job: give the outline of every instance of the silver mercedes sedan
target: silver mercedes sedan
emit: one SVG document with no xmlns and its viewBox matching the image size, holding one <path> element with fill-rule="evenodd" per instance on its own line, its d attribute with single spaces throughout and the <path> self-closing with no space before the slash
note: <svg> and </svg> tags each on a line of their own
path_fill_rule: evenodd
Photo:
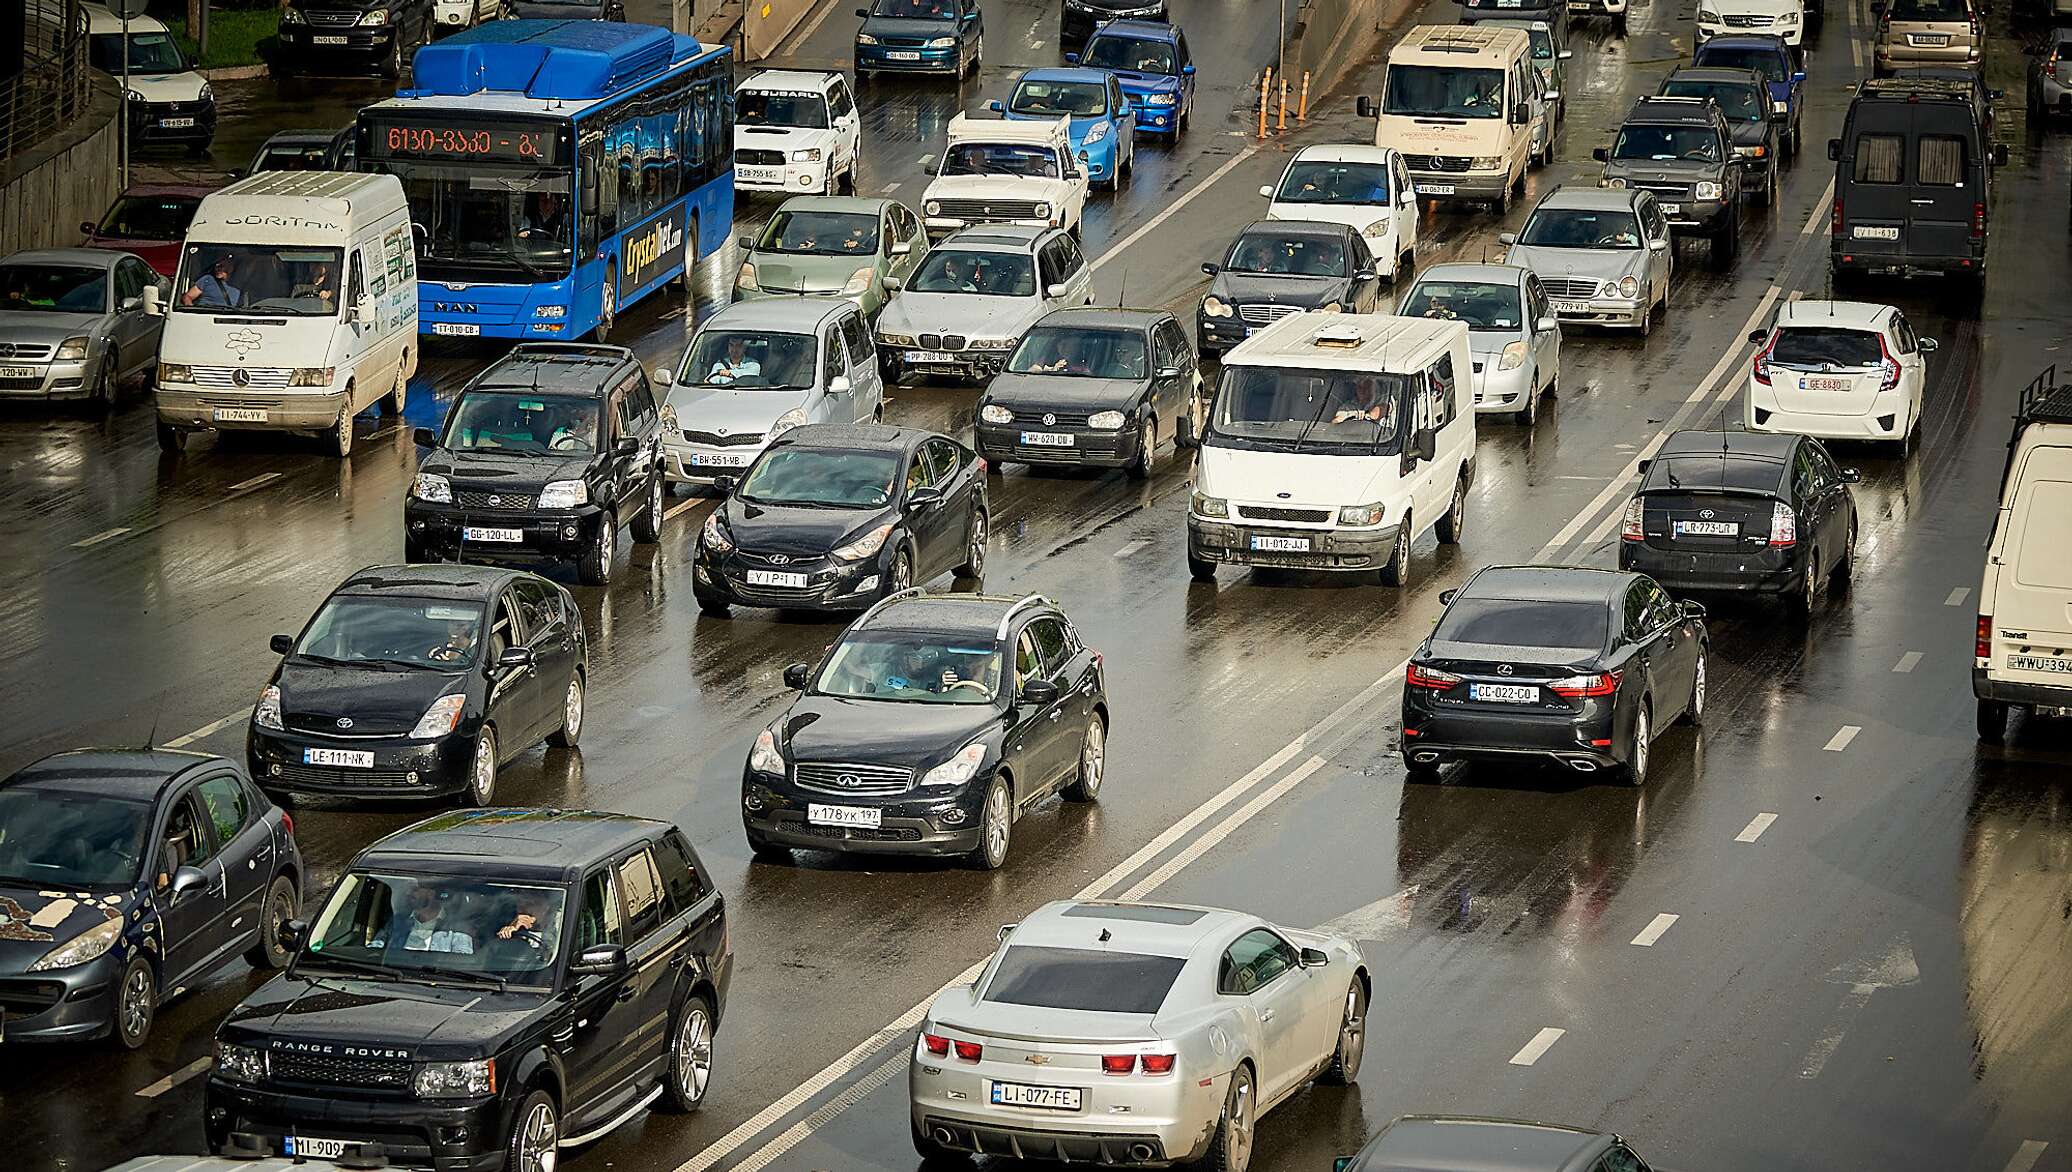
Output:
<svg viewBox="0 0 2072 1172">
<path fill-rule="evenodd" d="M 153 284 L 165 295 L 172 285 L 132 254 L 92 248 L 60 248 L 19 252 L 0 260 L 0 399 L 82 400 L 99 409 L 113 406 L 122 383 L 140 375 L 147 383 L 156 364 L 163 319 L 143 312 L 142 291 Z"/>
<path fill-rule="evenodd" d="M 915 1147 L 923 1157 L 963 1154 L 1154 1167 L 1202 1159 L 1216 1172 L 1243 1172 L 1250 1160 L 1256 1119 L 1313 1081 L 1350 1084 L 1361 1066 L 1371 982 L 1355 943 L 1339 936 L 1279 927 L 1246 913 L 1178 905 L 1058 901 L 1001 932 L 1002 943 L 975 983 L 941 993 L 923 1020 L 908 1078 Z"/>
</svg>

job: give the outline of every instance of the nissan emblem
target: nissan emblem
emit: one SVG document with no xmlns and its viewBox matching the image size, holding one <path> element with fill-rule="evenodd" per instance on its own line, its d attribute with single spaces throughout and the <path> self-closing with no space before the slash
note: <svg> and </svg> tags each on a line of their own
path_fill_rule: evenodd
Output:
<svg viewBox="0 0 2072 1172">
<path fill-rule="evenodd" d="M 501 496 L 493 494 L 487 497 L 487 504 L 491 507 L 499 507 L 502 503 Z"/>
</svg>

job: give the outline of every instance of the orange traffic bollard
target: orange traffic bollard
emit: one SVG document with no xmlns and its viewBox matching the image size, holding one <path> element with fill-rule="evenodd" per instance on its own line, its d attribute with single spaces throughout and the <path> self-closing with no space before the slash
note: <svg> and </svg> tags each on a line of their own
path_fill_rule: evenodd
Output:
<svg viewBox="0 0 2072 1172">
<path fill-rule="evenodd" d="M 1287 121 L 1289 88 L 1287 79 L 1285 75 L 1280 79 L 1278 113 L 1277 132 L 1285 132 Z"/>
<path fill-rule="evenodd" d="M 1258 136 L 1263 140 L 1266 135 L 1266 126 L 1273 71 L 1269 65 L 1262 76 L 1258 107 Z"/>
<path fill-rule="evenodd" d="M 1298 110 L 1298 122 L 1306 122 L 1306 114 L 1311 76 L 1310 71 L 1305 70 L 1302 77 Z"/>
</svg>

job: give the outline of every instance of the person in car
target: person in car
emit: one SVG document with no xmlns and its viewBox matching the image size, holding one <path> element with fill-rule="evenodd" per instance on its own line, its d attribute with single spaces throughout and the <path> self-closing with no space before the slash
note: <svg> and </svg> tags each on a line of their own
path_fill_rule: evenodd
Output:
<svg viewBox="0 0 2072 1172">
<path fill-rule="evenodd" d="M 231 283 L 235 259 L 228 252 L 220 253 L 214 258 L 210 270 L 192 283 L 182 297 L 183 304 L 209 307 L 236 308 L 245 304 L 245 294 L 241 289 Z"/>
<path fill-rule="evenodd" d="M 590 451 L 595 449 L 594 437 L 597 431 L 597 409 L 594 403 L 581 403 L 563 407 L 562 417 L 550 436 L 548 446 L 551 451 Z"/>
<path fill-rule="evenodd" d="M 1058 354 L 1052 362 L 1031 367 L 1033 371 L 1043 373 L 1061 373 L 1071 375 L 1088 375 L 1092 374 L 1091 346 L 1086 338 L 1075 335 L 1064 340 L 1061 348 L 1063 352 Z"/>
<path fill-rule="evenodd" d="M 953 292 L 978 293 L 979 289 L 971 263 L 955 255 L 945 257 L 943 269 L 943 279 Z"/>
<path fill-rule="evenodd" d="M 1383 417 L 1384 405 L 1371 378 L 1360 377 L 1353 380 L 1343 393 L 1340 402 L 1331 419 L 1331 424 L 1366 421 L 1379 423 Z"/>
<path fill-rule="evenodd" d="M 460 662 L 473 653 L 477 624 L 470 619 L 448 619 L 446 641 L 428 651 L 427 657 L 434 662 Z"/>
<path fill-rule="evenodd" d="M 410 900 L 411 907 L 401 946 L 406 952 L 474 953 L 473 935 L 446 924 L 446 893 L 441 887 L 431 884 L 419 884 L 411 889 Z M 387 947 L 387 941 L 386 937 L 373 942 L 376 947 Z"/>
<path fill-rule="evenodd" d="M 526 227 L 519 232 L 521 238 L 532 240 L 549 240 L 560 239 L 565 235 L 566 223 L 565 209 L 561 196 L 554 191 L 536 193 L 527 216 Z"/>
<path fill-rule="evenodd" d="M 742 379 L 755 377 L 761 374 L 760 362 L 748 356 L 746 339 L 737 335 L 727 338 L 725 353 L 722 358 L 715 361 L 707 374 L 705 381 L 712 384 L 724 386 L 732 385 Z"/>
</svg>

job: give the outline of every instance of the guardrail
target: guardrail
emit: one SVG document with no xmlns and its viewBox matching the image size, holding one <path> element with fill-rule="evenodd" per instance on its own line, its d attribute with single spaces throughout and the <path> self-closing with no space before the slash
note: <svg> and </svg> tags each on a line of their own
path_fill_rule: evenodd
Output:
<svg viewBox="0 0 2072 1172">
<path fill-rule="evenodd" d="M 18 0 L 24 5 L 25 42 L 22 73 L 0 84 L 0 172 L 10 171 L 9 164 L 81 117 L 88 108 L 91 78 L 88 67 L 86 14 L 79 0 Z"/>
</svg>

